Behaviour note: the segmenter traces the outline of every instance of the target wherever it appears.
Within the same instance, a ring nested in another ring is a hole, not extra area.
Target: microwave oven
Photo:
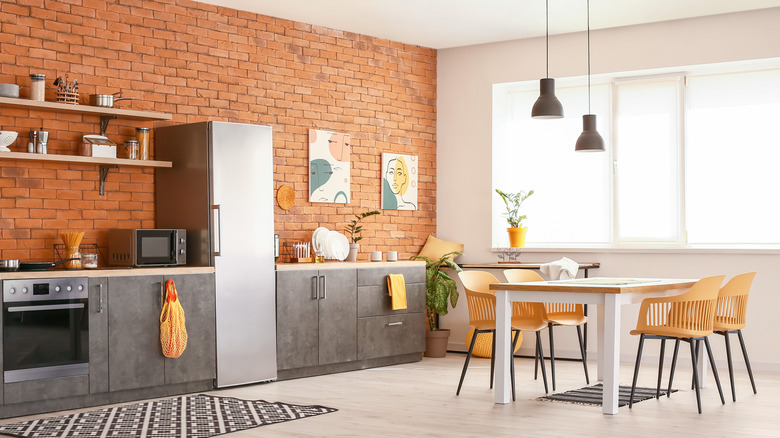
[[[116,266],[130,266],[134,267],[155,266],[173,266],[186,264],[186,230],[182,229],[110,229],[108,236],[109,264]]]

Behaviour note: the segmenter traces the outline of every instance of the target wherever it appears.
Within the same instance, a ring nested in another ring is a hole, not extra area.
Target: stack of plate
[[[349,253],[349,242],[346,236],[336,231],[329,230],[324,227],[319,227],[314,232],[312,236],[312,247],[316,254],[321,254],[326,259],[344,261]]]

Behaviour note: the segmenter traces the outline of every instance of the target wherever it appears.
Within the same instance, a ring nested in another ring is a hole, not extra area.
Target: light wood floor
[[[410,364],[212,391],[216,395],[304,404],[317,404],[337,408],[339,412],[223,435],[230,438],[251,437],[499,437],[609,437],[613,436],[696,437],[780,437],[780,373],[756,372],[758,395],[753,395],[743,363],[737,367],[737,402],[731,402],[727,371],[721,370],[727,404],[721,405],[713,380],[702,392],[703,414],[697,414],[695,395],[688,387],[691,378],[690,365],[679,363],[674,387],[680,390],[671,397],[643,401],[630,410],[624,406],[616,416],[604,416],[599,407],[536,401],[544,393],[541,380],[533,381],[533,360],[516,358],[518,393],[516,402],[505,405],[493,404],[493,391],[488,388],[489,359],[473,359],[460,396],[454,395],[465,354],[449,353],[446,358],[428,359]],[[581,363],[568,361],[557,361],[558,392],[585,386]],[[655,369],[653,364],[645,363],[640,374],[640,386],[655,386]],[[629,363],[621,366],[621,383],[629,385],[633,370]],[[21,420],[17,418],[2,420],[7,423]],[[595,378],[595,361],[590,369]]]

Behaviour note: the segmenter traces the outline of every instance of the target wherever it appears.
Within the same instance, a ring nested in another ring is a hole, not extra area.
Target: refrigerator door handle
[[[212,226],[213,246],[214,256],[221,256],[221,205],[211,205],[212,215]]]

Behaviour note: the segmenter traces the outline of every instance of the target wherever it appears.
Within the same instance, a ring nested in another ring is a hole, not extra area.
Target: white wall
[[[493,83],[536,80],[544,76],[544,38],[531,39],[442,50],[438,52],[437,203],[437,237],[465,243],[464,255],[457,260],[461,263],[481,263],[498,261],[491,251],[491,88]],[[641,70],[780,57],[780,8],[595,31],[591,32],[591,66],[593,74]],[[529,251],[522,260],[537,262],[551,261],[565,256],[581,261],[600,261],[602,268],[591,272],[591,276],[646,276],[691,278],[719,274],[732,275],[748,271],[758,271],[751,294],[748,313],[748,325],[744,332],[754,368],[780,370],[780,336],[766,336],[776,331],[776,309],[780,309],[780,255],[775,253],[723,252],[613,252],[609,251],[567,252]],[[550,37],[550,77],[582,76],[587,72],[585,32]],[[442,320],[442,327],[453,329],[450,348],[462,350],[468,320],[465,300]],[[636,306],[627,306],[624,310],[621,350],[623,361],[635,358],[637,339],[627,333],[636,325]],[[572,329],[556,329],[556,350],[563,355],[575,355],[575,344],[565,342],[576,337]],[[723,340],[713,338],[716,357],[723,358]],[[733,351],[738,355],[735,364],[742,364],[738,348]],[[595,354],[595,337],[589,348]],[[646,349],[648,355],[657,348]],[[728,232],[728,224],[724,224],[724,232]]]

